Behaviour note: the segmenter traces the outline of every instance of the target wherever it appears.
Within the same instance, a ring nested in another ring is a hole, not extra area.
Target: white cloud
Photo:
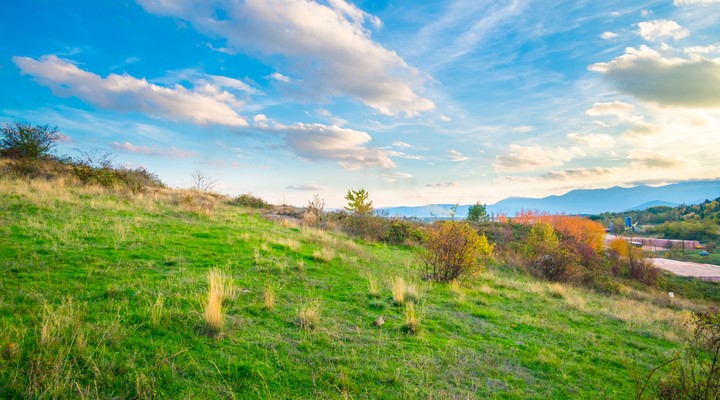
[[[629,114],[633,111],[635,107],[631,104],[626,103],[617,101],[612,102],[600,103],[593,104],[593,106],[584,113],[589,116],[615,116],[619,118],[623,118]]]
[[[651,41],[656,41],[663,38],[671,38],[675,40],[679,40],[687,37],[691,34],[688,30],[682,27],[674,21],[670,20],[655,20],[651,21],[637,23],[639,28],[638,34],[646,40]]]
[[[325,186],[314,184],[307,184],[303,185],[292,185],[286,186],[286,189],[292,190],[303,191],[321,191],[327,189]]]
[[[388,156],[394,157],[411,160],[424,160],[425,158],[424,156],[409,154],[399,151],[389,150],[386,152]]]
[[[31,75],[41,84],[49,87],[58,96],[73,96],[102,108],[125,112],[141,112],[174,120],[185,120],[200,124],[218,124],[232,126],[246,126],[247,122],[234,110],[243,105],[235,96],[216,85],[208,84],[197,86],[190,90],[178,84],[171,88],[149,83],[146,79],[140,79],[127,75],[110,74],[105,78],[79,68],[71,62],[49,54],[37,60],[26,57],[13,56],[13,61],[20,69],[23,74]]]
[[[439,183],[431,184],[427,184],[423,185],[426,187],[433,188],[456,188],[460,186],[460,183],[456,181],[452,181],[450,182]]]
[[[450,161],[455,162],[460,162],[464,161],[469,160],[469,157],[465,156],[460,152],[456,150],[449,150],[448,152]]]
[[[619,35],[617,33],[606,31],[601,34],[600,37],[605,40],[612,41],[616,39]]]
[[[590,134],[582,135],[574,133],[567,134],[568,139],[577,144],[587,146],[593,148],[604,148],[613,147],[615,144],[615,140],[612,136],[605,134]]]
[[[159,156],[175,158],[188,158],[195,157],[197,153],[190,151],[183,150],[175,148],[174,147],[169,149],[135,145],[129,142],[120,143],[118,142],[111,143],[111,147],[118,152],[133,153],[151,156]]]
[[[607,63],[598,63],[587,67],[592,71],[600,73],[622,91],[643,100],[661,104],[690,107],[720,107],[720,60],[711,60],[696,54],[689,56],[683,52],[679,56],[667,55],[643,45],[639,48],[627,48],[624,54]],[[671,53],[672,49],[665,48],[664,52]]]
[[[674,5],[678,6],[685,5],[703,5],[716,4],[720,4],[720,0],[674,0]]]
[[[585,155],[582,151],[576,148],[572,148],[568,149],[559,147],[554,149],[545,149],[539,146],[522,146],[514,144],[509,145],[510,151],[508,154],[496,156],[496,160],[494,164],[494,168],[499,171],[506,170],[515,170],[532,169],[541,167],[560,166],[578,156]]]
[[[268,77],[277,81],[287,83],[291,81],[292,80],[288,77],[280,73],[276,72],[272,74],[268,76]]]
[[[547,180],[557,180],[564,181],[597,178],[611,174],[615,171],[609,168],[595,167],[591,167],[589,168],[583,168],[567,169],[559,171],[551,171],[542,175],[540,179]]]
[[[393,146],[401,148],[410,148],[413,146],[405,142],[399,141],[394,141],[392,144]]]
[[[305,95],[321,97],[349,95],[357,98],[383,114],[394,115],[402,113],[411,116],[433,109],[435,104],[418,93],[427,78],[410,66],[396,53],[373,41],[369,30],[365,26],[367,20],[374,27],[380,26],[380,21],[344,0],[330,0],[327,5],[314,1],[298,0],[244,1],[220,0],[209,2],[202,0],[169,1],[165,0],[137,0],[147,12],[188,20],[199,32],[226,40],[226,48],[232,51],[256,54],[266,58],[282,55],[283,68],[299,79],[298,85],[306,90]],[[286,76],[278,73],[270,76],[276,79]]]
[[[441,121],[446,122],[451,122],[452,120],[452,118],[446,115],[441,115],[440,117]]]
[[[516,126],[512,128],[512,132],[517,133],[527,133],[532,131],[536,128],[534,126],[524,125],[522,126]]]
[[[288,147],[300,157],[310,160],[326,160],[335,161],[342,167],[349,170],[356,170],[368,167],[391,168],[396,166],[390,158],[388,152],[381,148],[374,148],[366,146],[372,139],[368,133],[351,129],[334,126],[328,126],[320,124],[307,124],[299,123],[288,126],[276,123],[269,127],[271,131],[282,135]]]

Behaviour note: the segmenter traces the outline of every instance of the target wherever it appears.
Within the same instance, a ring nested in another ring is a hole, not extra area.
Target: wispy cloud
[[[615,116],[619,118],[625,117],[631,113],[635,108],[632,104],[625,103],[623,102],[616,101],[612,102],[600,103],[596,103],[589,109],[585,111],[588,116]]]
[[[313,184],[303,184],[299,185],[292,185],[286,186],[286,189],[300,191],[322,191],[327,189],[327,187],[321,185]]]
[[[141,154],[151,156],[158,156],[183,159],[184,158],[189,158],[197,156],[197,152],[183,150],[175,148],[161,148],[136,145],[129,142],[120,143],[118,142],[111,143],[112,150],[113,149],[119,152]]]
[[[380,27],[380,20],[344,0],[330,0],[327,5],[316,2],[288,0],[239,2],[227,0],[208,2],[201,0],[187,0],[180,2],[170,2],[162,0],[138,0],[142,7],[150,13],[177,17],[190,22],[197,30],[210,36],[223,38],[229,51],[258,53],[265,58],[282,54],[283,68],[300,79],[292,82],[305,90],[305,96],[354,96],[384,114],[393,115],[402,113],[411,116],[433,109],[434,103],[419,94],[426,78],[395,53],[372,40],[370,30],[365,26]],[[288,84],[287,76],[278,71],[270,77]]]
[[[557,171],[551,171],[541,175],[541,179],[546,180],[572,181],[599,178],[613,173],[615,169],[598,167],[591,167],[589,168],[582,168],[568,169]]]
[[[460,152],[456,150],[450,150],[448,151],[449,159],[450,161],[455,162],[460,162],[468,160],[470,158],[464,155]]]
[[[426,187],[431,188],[455,188],[460,187],[460,183],[457,181],[450,181],[450,182],[427,184],[423,185]]]
[[[582,151],[576,148],[561,148],[549,149],[538,146],[524,146],[513,144],[509,144],[510,152],[506,154],[497,156],[494,165],[495,170],[499,171],[510,170],[523,170],[543,167],[560,166],[578,156],[585,155]]]
[[[611,136],[606,134],[587,134],[583,135],[574,133],[567,134],[568,139],[577,144],[593,148],[606,148],[613,147],[616,143],[615,139]]]
[[[655,169],[674,169],[683,167],[688,164],[687,160],[679,156],[673,156],[656,152],[644,150],[639,151],[634,151],[630,153],[629,158],[632,162],[632,166],[637,167],[641,167]]]
[[[174,120],[185,120],[200,124],[217,124],[233,126],[246,126],[247,122],[234,110],[243,104],[231,94],[212,84],[203,85],[190,90],[177,84],[172,88],[151,84],[145,79],[140,79],[127,75],[110,74],[105,78],[81,69],[73,62],[59,58],[53,55],[46,55],[37,60],[26,57],[13,57],[13,61],[23,73],[33,76],[40,84],[50,87],[54,94],[65,97],[73,96],[102,108],[125,112],[142,112]]]

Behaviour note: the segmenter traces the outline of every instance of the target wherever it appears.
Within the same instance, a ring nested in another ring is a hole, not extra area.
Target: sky
[[[58,126],[63,135],[56,152],[76,157],[83,152],[112,151],[116,165],[147,168],[172,187],[190,187],[196,171],[216,181],[215,190],[231,195],[252,193],[272,202],[303,206],[317,194],[331,207],[342,207],[347,190],[365,188],[376,206],[421,205],[436,203],[492,203],[510,196],[542,197],[575,189],[669,183],[682,180],[720,178],[720,0],[617,1],[479,0],[315,0],[223,0],[51,1],[29,0],[4,3],[0,24],[0,124],[17,121]]]

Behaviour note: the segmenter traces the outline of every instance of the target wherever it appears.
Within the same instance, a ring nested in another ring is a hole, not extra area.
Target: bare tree
[[[194,189],[206,192],[214,191],[217,183],[218,182],[205,172],[199,170],[195,170],[190,177],[192,181],[191,188]]]
[[[80,155],[74,159],[75,163],[93,168],[104,169],[108,169],[112,167],[112,164],[116,156],[111,150],[99,148],[93,148],[87,151],[76,148],[75,149]]]

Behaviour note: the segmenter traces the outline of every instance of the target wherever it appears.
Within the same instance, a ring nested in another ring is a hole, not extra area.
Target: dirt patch
[[[680,276],[694,277],[708,281],[720,281],[720,266],[698,263],[673,260],[661,258],[652,258],[654,265],[659,268]]]

